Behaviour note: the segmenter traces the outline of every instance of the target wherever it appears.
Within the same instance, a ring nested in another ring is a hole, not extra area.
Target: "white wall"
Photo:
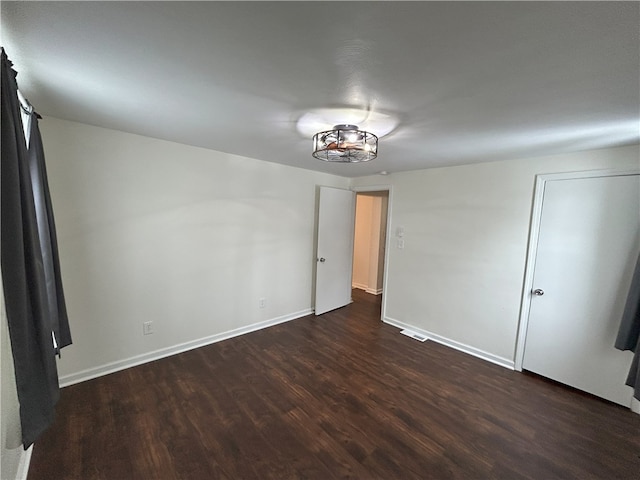
[[[376,294],[382,291],[384,259],[384,244],[386,236],[387,192],[383,194],[374,194],[358,193],[356,197],[356,216],[354,242],[354,256],[352,282],[353,287],[363,289],[370,293]]]
[[[373,197],[361,195],[356,195],[356,209],[354,235],[354,254],[352,280],[352,287],[363,289],[368,289],[371,249],[371,232]]]
[[[23,450],[21,438],[21,429],[13,359],[12,354],[4,299],[4,295],[0,293],[0,377],[1,381],[0,388],[0,438],[1,442],[0,457],[0,479],[14,479],[26,477],[26,467],[30,453]],[[0,277],[0,286],[3,284]]]
[[[382,293],[384,277],[384,265],[386,246],[388,204],[388,192],[384,192],[383,195],[378,196],[380,204],[380,210],[377,219],[377,231],[372,231],[372,242],[375,242],[376,248],[372,253],[375,257],[376,267],[375,271],[371,272],[372,276],[370,282],[375,285],[376,293]]]
[[[386,177],[374,176],[355,179],[353,186],[388,184],[393,186],[392,223],[388,230],[393,232],[399,225],[405,228],[405,248],[399,251],[392,242],[389,254],[385,315],[387,319],[413,326],[457,343],[472,347],[505,364],[513,364],[526,256],[535,174],[638,166],[640,153],[638,145],[555,156],[442,168],[392,174]]]
[[[314,225],[317,185],[349,187],[344,178],[51,118],[46,118],[40,122],[44,142],[51,194],[57,226],[63,280],[74,344],[63,350],[59,366],[62,383],[104,370],[105,366],[188,342],[192,342],[260,322],[308,313],[312,305],[312,275],[314,264]],[[143,336],[141,323],[152,320],[155,334]],[[258,308],[259,298],[266,298],[266,308]]]

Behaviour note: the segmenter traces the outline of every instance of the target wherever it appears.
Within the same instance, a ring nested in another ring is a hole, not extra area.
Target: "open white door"
[[[355,204],[355,193],[349,190],[327,187],[320,187],[319,209],[317,235],[317,256],[316,279],[315,314],[319,315],[351,303],[351,293]]]

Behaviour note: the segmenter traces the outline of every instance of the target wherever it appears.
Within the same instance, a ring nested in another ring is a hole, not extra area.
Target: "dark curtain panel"
[[[634,388],[634,397],[640,401],[640,297],[640,255],[636,265],[618,334],[615,345],[615,347],[621,350],[630,350],[635,353],[626,383],[628,385]]]
[[[55,355],[61,348],[70,344],[71,340],[60,274],[56,236],[39,129],[36,114],[31,114],[30,144],[28,149],[25,140],[17,91],[16,74],[3,49],[1,53],[1,197],[0,220],[1,250],[0,255],[7,317],[14,362],[24,449],[28,448],[53,421],[55,405],[60,395]]]

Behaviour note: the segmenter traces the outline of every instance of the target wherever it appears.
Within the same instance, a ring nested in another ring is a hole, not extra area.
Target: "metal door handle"
[[[327,260],[326,259],[322,257],[317,260],[322,263],[323,263]]]
[[[537,296],[542,296],[544,295],[544,291],[541,289],[536,289],[532,291],[533,294]]]

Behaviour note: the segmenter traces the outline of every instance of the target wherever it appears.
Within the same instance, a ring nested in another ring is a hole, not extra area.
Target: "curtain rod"
[[[19,101],[22,109],[27,113],[31,114],[33,111],[33,107],[24,96],[18,88],[17,92]]]
[[[34,109],[34,108],[18,88],[17,91],[18,97],[20,105],[20,106],[24,112],[30,115],[30,114],[34,114],[38,119],[42,119],[41,115],[37,113]]]

